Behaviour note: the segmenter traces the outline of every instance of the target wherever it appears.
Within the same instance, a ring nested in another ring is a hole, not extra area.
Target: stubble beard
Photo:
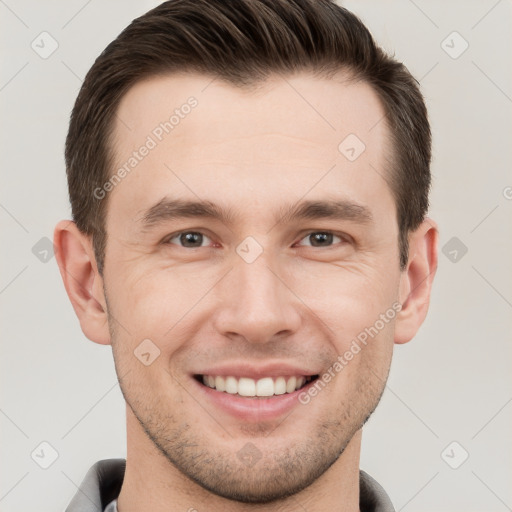
[[[132,387],[120,377],[120,387],[126,402],[148,438],[172,466],[189,479],[213,494],[236,502],[258,504],[268,504],[282,500],[301,491],[312,484],[328,470],[339,458],[355,434],[367,421],[375,409],[381,397],[385,382],[377,389],[373,388],[363,400],[364,393],[340,406],[334,420],[318,420],[316,426],[303,436],[302,441],[283,444],[282,438],[277,448],[272,445],[279,436],[279,431],[307,415],[307,405],[299,405],[282,424],[265,433],[266,428],[253,427],[240,429],[243,437],[237,439],[236,432],[216,439],[211,436],[209,431],[201,431],[201,425],[190,423],[177,412],[173,412],[170,404],[161,403],[157,397],[152,396],[153,403],[147,393],[141,392],[140,386]],[[249,443],[256,447],[261,458],[252,464],[245,462],[238,452]],[[205,425],[213,421],[205,410]]]
[[[389,360],[383,376],[376,375],[371,358],[366,363],[363,376],[359,375],[354,394],[338,405],[336,413],[331,415],[329,420],[318,419],[315,427],[304,434],[302,441],[270,448],[274,440],[279,437],[279,431],[291,422],[300,422],[307,414],[307,405],[299,405],[281,424],[264,434],[266,427],[251,429],[240,427],[244,439],[238,439],[230,433],[231,438],[215,443],[207,431],[200,432],[201,426],[196,423],[192,425],[177,412],[173,412],[170,404],[162,401],[154,392],[155,387],[148,385],[144,391],[140,382],[129,383],[129,377],[140,373],[136,371],[121,371],[122,359],[134,355],[130,353],[123,354],[122,342],[117,340],[113,319],[108,315],[116,370],[121,390],[125,400],[147,437],[171,465],[183,475],[214,495],[233,501],[250,504],[268,504],[277,502],[300,492],[312,484],[336,462],[354,436],[368,420],[380,401],[389,373]],[[260,450],[261,458],[252,465],[246,463],[237,455],[241,447],[250,442]],[[205,410],[206,423],[213,421]]]

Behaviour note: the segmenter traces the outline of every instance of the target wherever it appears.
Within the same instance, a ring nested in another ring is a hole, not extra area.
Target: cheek
[[[377,330],[385,335],[392,331],[396,311],[392,308],[397,296],[397,276],[388,270],[380,269],[375,265],[365,264],[339,265],[315,263],[307,265],[303,264],[290,275],[291,288],[304,303],[330,330],[330,336],[335,338],[340,351],[361,333],[378,323]],[[383,325],[379,318],[387,313],[388,314]]]
[[[123,279],[118,276],[116,284],[112,283],[109,289],[112,295],[113,313],[118,321],[125,324],[131,338],[140,339],[148,337],[157,340],[168,340],[170,332],[175,330],[181,323],[196,307],[201,308],[200,303],[223,274],[211,266],[202,268],[192,265],[188,268],[180,265],[175,267],[143,269],[136,272],[125,272],[127,277]]]

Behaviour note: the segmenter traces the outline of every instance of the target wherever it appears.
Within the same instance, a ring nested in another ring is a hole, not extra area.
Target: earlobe
[[[110,344],[110,337],[105,299],[103,291],[103,280],[98,272],[91,240],[88,236],[79,231],[75,223],[69,220],[59,221],[54,231],[54,244],[57,248],[56,258],[66,291],[78,318],[83,332],[90,340],[100,344]]]
[[[400,282],[399,297],[402,307],[395,324],[395,343],[400,344],[406,343],[414,337],[425,318],[428,310],[433,280],[436,272],[438,261],[438,226],[432,219],[427,218],[409,237],[409,260],[406,268],[402,273]]]

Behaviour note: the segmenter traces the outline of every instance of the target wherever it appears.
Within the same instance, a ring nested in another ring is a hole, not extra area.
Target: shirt
[[[123,481],[126,464],[126,459],[108,459],[99,461],[90,468],[86,475],[77,492],[68,506],[65,512],[117,512],[117,498],[120,492]],[[369,475],[361,470],[360,475],[360,512],[396,512],[388,496],[382,487]]]

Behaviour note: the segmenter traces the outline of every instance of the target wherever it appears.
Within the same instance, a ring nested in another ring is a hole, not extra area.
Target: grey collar
[[[126,464],[126,459],[108,459],[99,461],[90,468],[79,488],[65,512],[103,512],[110,503],[118,497],[123,481]],[[360,474],[360,512],[396,512],[388,496],[382,487],[369,475],[361,469]],[[116,511],[115,505],[111,505],[110,510]]]

